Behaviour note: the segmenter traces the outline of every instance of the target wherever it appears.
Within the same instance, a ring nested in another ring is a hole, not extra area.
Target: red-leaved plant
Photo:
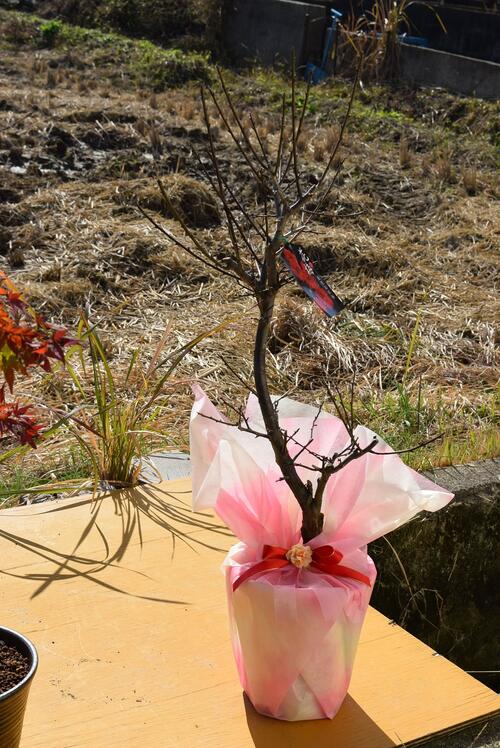
[[[36,447],[36,441],[43,426],[37,420],[34,414],[32,405],[23,403],[15,399],[7,400],[7,389],[12,396],[16,375],[27,375],[31,369],[40,368],[47,372],[51,370],[51,360],[64,361],[64,348],[78,342],[70,337],[65,329],[50,324],[27,303],[4,272],[0,270],[0,372],[4,377],[0,383],[0,441],[10,436],[20,443]]]

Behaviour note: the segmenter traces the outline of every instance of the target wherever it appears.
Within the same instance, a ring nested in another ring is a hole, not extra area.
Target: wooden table
[[[22,740],[22,748],[250,748],[385,748],[404,744],[408,747],[429,736],[498,712],[500,697],[371,609],[364,627],[349,695],[335,720],[286,724],[258,715],[242,694],[230,650],[223,579],[218,568],[232,539],[224,529],[206,529],[217,521],[190,514],[190,480],[182,480],[108,496],[96,502],[83,497],[0,511],[0,607],[2,623],[28,635],[38,647],[41,662],[31,692]],[[175,543],[169,528],[179,534]]]

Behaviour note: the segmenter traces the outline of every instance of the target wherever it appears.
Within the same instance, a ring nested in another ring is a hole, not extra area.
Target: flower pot
[[[30,686],[38,664],[37,652],[34,646],[26,637],[8,628],[0,627],[0,641],[4,641],[8,646],[13,648],[25,656],[29,663],[29,670],[22,680],[8,690],[0,693],[0,748],[17,748],[20,743],[24,714]]]
[[[316,487],[323,458],[335,462],[339,455],[349,454],[354,440],[364,454],[356,459],[348,460],[331,475],[324,488],[321,505],[323,524],[321,532],[313,537],[306,531],[302,537],[303,517],[299,503],[277,465],[273,449],[265,437],[265,427],[255,395],[249,397],[241,430],[227,423],[202,391],[197,389],[190,428],[193,475],[193,507],[198,510],[212,507],[241,542],[232,548],[225,562],[233,646],[241,682],[253,705],[261,713],[284,720],[332,718],[340,707],[349,687],[357,643],[375,579],[375,566],[367,554],[367,544],[411,520],[421,511],[436,511],[449,502],[453,495],[404,465],[398,455],[378,436],[376,450],[371,450],[375,434],[360,425],[350,434],[342,421],[329,414],[285,398],[276,398],[275,405],[282,433],[290,435],[290,457],[297,460],[295,469],[304,486]]]
[[[291,565],[247,580],[234,590],[234,583],[248,566],[244,560],[249,551],[239,543],[229,553],[226,569],[227,590],[233,650],[242,687],[257,711],[268,716],[289,721],[333,718],[344,701],[350,682],[359,636],[368,606],[376,573],[373,563],[365,553],[364,564],[357,558],[358,568],[361,564],[370,581],[369,585],[353,580],[295,568]]]

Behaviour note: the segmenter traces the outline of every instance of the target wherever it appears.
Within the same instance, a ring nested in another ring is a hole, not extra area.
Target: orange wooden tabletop
[[[336,719],[287,724],[258,715],[242,694],[231,654],[223,579],[219,567],[232,539],[226,530],[206,529],[215,519],[190,513],[190,482],[186,479],[118,494],[93,502],[84,497],[0,511],[0,621],[30,637],[39,649],[40,665],[31,690],[21,748],[252,748],[387,748],[404,744],[408,746],[464,723],[477,721],[500,710],[500,697],[370,608],[364,627],[349,694]]]

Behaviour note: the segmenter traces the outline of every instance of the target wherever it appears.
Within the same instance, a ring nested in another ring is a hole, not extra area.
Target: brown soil
[[[0,639],[0,694],[1,694],[11,689],[23,680],[29,671],[30,666],[29,659],[23,654],[13,647],[7,645],[4,641]]]

